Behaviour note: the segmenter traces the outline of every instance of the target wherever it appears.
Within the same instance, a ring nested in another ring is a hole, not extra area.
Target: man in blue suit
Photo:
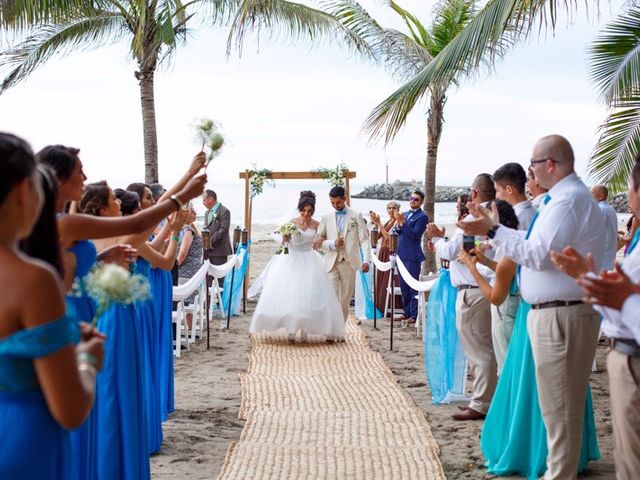
[[[395,228],[398,235],[398,241],[397,254],[409,272],[415,279],[419,279],[421,264],[425,259],[422,247],[422,238],[429,221],[427,215],[421,210],[425,195],[421,190],[415,190],[410,197],[410,210],[404,213],[396,213],[396,224]],[[409,323],[415,323],[417,316],[417,309],[418,303],[416,298],[417,292],[409,287],[400,275],[400,285],[403,303],[404,317]]]

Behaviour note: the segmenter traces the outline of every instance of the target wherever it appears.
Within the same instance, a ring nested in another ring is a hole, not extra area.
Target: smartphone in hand
[[[472,235],[464,235],[463,238],[463,249],[467,252],[469,252],[475,248],[475,237]]]

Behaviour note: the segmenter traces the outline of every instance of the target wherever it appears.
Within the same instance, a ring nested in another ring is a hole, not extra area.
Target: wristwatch
[[[494,238],[496,233],[500,226],[500,224],[499,224],[492,226],[489,230],[486,236],[490,239],[492,239]]]

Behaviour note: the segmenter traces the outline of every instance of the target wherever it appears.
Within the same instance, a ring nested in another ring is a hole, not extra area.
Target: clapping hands
[[[594,278],[587,276],[580,278],[577,282],[582,288],[585,293],[584,301],[590,303],[621,310],[626,299],[631,295],[636,294],[640,294],[640,285],[634,284],[626,274],[622,270],[619,264],[616,264],[615,271],[603,272],[599,278]]]
[[[435,223],[429,223],[427,227],[427,235],[429,240],[432,240],[434,238],[444,238],[445,236],[446,229],[444,228],[441,229],[437,227]]]
[[[469,202],[467,205],[470,213],[475,219],[468,221],[458,221],[456,224],[459,228],[463,230],[466,235],[480,235],[485,236],[492,227],[499,224],[499,217],[497,207],[494,201],[491,210],[483,206]]]

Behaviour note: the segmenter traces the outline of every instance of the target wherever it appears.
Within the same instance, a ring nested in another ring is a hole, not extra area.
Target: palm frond
[[[193,6],[197,6],[199,14],[205,19],[206,23],[215,26],[225,25],[233,19],[240,5],[240,0],[191,0],[184,5],[185,9]]]
[[[408,11],[404,9],[392,0],[389,0],[390,7],[403,18],[412,35],[414,40],[419,44],[426,45],[429,35],[426,28],[422,24],[415,16]]]
[[[116,43],[130,33],[121,15],[105,12],[97,16],[82,19],[63,25],[41,27],[18,45],[4,52],[0,57],[0,71],[8,71],[0,86],[0,93],[23,80],[40,65],[55,55],[64,55],[81,50],[86,50]]]
[[[359,37],[356,32],[344,27],[339,21],[328,13],[308,6],[285,0],[242,0],[232,23],[227,44],[227,53],[229,55],[234,45],[241,52],[244,39],[249,30],[256,30],[259,36],[264,29],[272,38],[283,32],[290,41],[297,43],[307,41],[315,44],[321,38],[332,42],[338,35],[349,46],[365,56],[369,56],[373,54],[372,50],[365,40]]]
[[[608,103],[624,97],[626,93],[635,90],[640,84],[640,10],[630,10],[605,27],[603,31],[594,42],[589,50],[591,67],[591,76],[602,96]]]
[[[430,33],[429,37],[432,42],[430,52],[434,57],[440,53],[470,22],[476,14],[476,0],[447,0],[438,4],[434,12],[435,18],[430,29]]]
[[[76,16],[79,12],[94,11],[100,8],[93,1],[83,0],[9,0],[0,3],[0,27],[9,30],[16,31],[25,30],[34,25],[43,25],[67,22],[71,17]]]
[[[636,94],[631,98],[616,104],[617,111],[609,115],[605,122],[600,128],[601,134],[588,167],[588,172],[593,179],[599,183],[607,184],[612,190],[617,192],[624,191],[627,186],[627,181],[640,151],[640,94]]]

